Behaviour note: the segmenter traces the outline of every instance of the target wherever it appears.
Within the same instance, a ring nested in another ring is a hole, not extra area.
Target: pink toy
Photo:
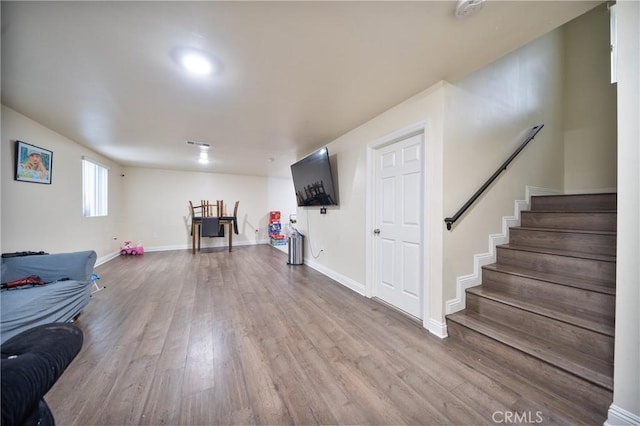
[[[125,241],[125,245],[122,247],[121,251],[121,255],[140,255],[144,254],[144,249],[141,241],[138,242],[137,246],[132,246],[131,241]]]

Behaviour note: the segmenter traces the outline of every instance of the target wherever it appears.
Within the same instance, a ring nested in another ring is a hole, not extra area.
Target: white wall
[[[366,192],[367,176],[366,145],[386,135],[421,122],[427,122],[427,150],[435,150],[442,145],[442,116],[444,84],[437,84],[328,144],[332,166],[337,172],[334,176],[339,193],[339,207],[327,207],[327,215],[320,215],[318,207],[307,207],[298,209],[299,230],[307,237],[305,241],[305,262],[364,294],[366,286],[366,248],[367,234],[373,230],[366,228],[367,211],[370,207],[367,202]],[[438,291],[441,285],[441,262],[434,259],[432,270],[426,272],[435,276],[431,279],[436,282],[432,289]],[[442,213],[438,212],[434,215],[435,231],[430,236],[431,245],[436,245],[442,230],[437,222]],[[433,151],[429,158],[428,173],[440,169],[438,162],[441,156]],[[435,208],[440,204],[437,191],[433,190],[427,203]],[[436,300],[434,309],[428,309],[438,315],[440,303],[436,294],[432,299]],[[436,249],[431,253],[437,257],[442,256],[442,251]]]
[[[565,170],[564,189],[568,192],[572,192],[597,189],[616,189],[616,148],[617,144],[616,125],[616,86],[610,83],[610,55],[609,14],[605,3],[565,25],[565,75],[564,108],[565,124],[564,147]]]
[[[236,200],[239,201],[238,220],[239,235],[233,235],[234,245],[265,243],[268,238],[267,229],[269,209],[285,203],[286,193],[293,197],[293,190],[288,191],[286,179],[275,180],[262,177],[178,171],[143,168],[125,167],[123,171],[123,201],[122,212],[123,222],[122,239],[137,241],[141,240],[147,250],[187,249],[191,247],[189,206],[189,200],[199,203],[202,198],[211,201],[220,199],[224,201],[230,213]],[[226,246],[226,238],[203,238],[202,243],[204,247]]]
[[[444,302],[456,294],[455,277],[470,273],[473,254],[487,250],[487,235],[500,230],[500,217],[513,214],[513,200],[524,198],[525,184],[560,188],[563,182],[562,113],[562,31],[558,30],[524,47],[461,81],[451,85],[440,84],[415,96],[328,144],[329,150],[336,158],[340,206],[328,209],[327,215],[320,215],[317,208],[299,209],[300,229],[308,235],[305,258],[313,265],[354,287],[366,288],[366,212],[368,208],[366,196],[366,144],[421,121],[427,122],[427,133],[429,186],[425,205],[429,211],[428,235],[429,269],[427,273],[429,284],[429,320],[444,324]],[[452,214],[485,180],[521,141],[522,133],[541,121],[546,126],[543,131],[476,207],[457,224],[453,232],[445,232],[444,217]]]
[[[563,31],[560,29],[546,35],[458,82],[453,83],[447,97],[447,106],[445,114],[444,175],[444,208],[447,216],[452,216],[520,145],[532,126],[542,123],[544,127],[530,143],[475,204],[454,225],[452,231],[445,234],[444,243],[445,256],[444,265],[445,299],[464,298],[464,294],[457,294],[455,285],[456,277],[473,273],[473,255],[488,252],[488,235],[502,233],[502,216],[512,216],[514,212],[514,200],[524,199],[526,185],[550,188],[562,188],[563,180]]]
[[[239,235],[234,235],[234,245],[266,243],[269,210],[281,210],[285,218],[296,209],[292,181],[287,179],[122,167],[73,141],[52,131],[7,107],[2,106],[2,176],[1,247],[3,252],[32,250],[36,251],[59,252],[92,249],[96,251],[100,262],[117,253],[125,240],[142,241],[146,249],[153,250],[190,248],[188,200],[223,199],[231,211],[234,201],[239,200]],[[87,156],[109,166],[109,213],[108,217],[86,218],[82,216],[81,195],[81,156]],[[20,182],[13,180],[16,139],[53,151],[53,172],[51,185]],[[221,246],[226,244],[226,238],[203,239],[203,246]]]
[[[276,178],[272,177],[267,179],[267,211],[281,211],[281,221],[283,226],[289,222],[289,215],[296,214],[297,210],[294,185],[291,178]]]
[[[93,249],[98,253],[98,261],[102,262],[117,254],[125,240],[142,241],[148,250],[184,249],[191,248],[188,201],[204,199],[224,199],[230,213],[236,200],[240,201],[239,208],[239,235],[234,235],[234,245],[268,243],[267,227],[269,210],[280,210],[286,218],[296,210],[293,186],[290,179],[174,171],[126,167],[122,167],[98,154],[14,111],[2,106],[2,174],[1,247],[3,252],[32,250],[37,251],[57,252]],[[110,167],[109,180],[109,213],[108,217],[86,218],[82,215],[81,197],[82,191],[81,156],[88,156]],[[13,180],[16,139],[53,151],[52,185],[20,182]],[[226,238],[203,239],[203,246],[226,246]]]
[[[118,165],[88,149],[50,130],[9,108],[2,106],[2,140],[1,157],[2,167],[1,242],[2,252],[27,251],[63,252],[92,249],[96,251],[99,259],[118,249],[118,241],[113,240],[121,227],[120,204],[121,185],[119,179],[120,169]],[[83,154],[111,167],[109,174],[109,215],[105,217],[85,218],[82,213],[82,181],[81,158]],[[52,185],[14,181],[15,143],[16,139],[53,151]]]
[[[640,232],[640,125],[640,2],[632,1],[617,2],[618,26],[618,180],[617,270],[614,384],[614,398],[607,423],[612,425],[621,424],[640,424]]]
[[[295,192],[292,178],[273,178],[268,178],[267,187],[268,187],[267,202],[267,211],[281,211],[281,217],[282,233],[286,235],[287,226],[291,215],[295,215],[297,211]],[[287,244],[275,247],[287,254],[288,250]],[[292,226],[296,227],[297,223]]]

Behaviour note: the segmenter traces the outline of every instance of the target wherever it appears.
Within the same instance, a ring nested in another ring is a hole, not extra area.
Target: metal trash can
[[[303,255],[303,240],[304,236],[296,231],[289,236],[288,241],[288,264],[293,265],[302,265],[304,260]]]

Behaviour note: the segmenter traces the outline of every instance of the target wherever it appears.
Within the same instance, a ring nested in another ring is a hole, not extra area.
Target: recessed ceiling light
[[[207,75],[211,73],[212,69],[212,65],[210,61],[206,57],[196,53],[187,53],[181,58],[181,62],[184,68],[190,72],[197,75]]]
[[[193,75],[202,76],[212,74],[215,70],[215,63],[211,55],[201,50],[190,48],[177,49],[174,55],[177,62],[186,70]]]

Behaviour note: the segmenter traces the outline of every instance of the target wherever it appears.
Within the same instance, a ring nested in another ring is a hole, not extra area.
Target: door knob
[[[374,229],[373,233],[376,235],[380,234],[380,232],[381,232],[379,228],[375,228],[377,229]]]

